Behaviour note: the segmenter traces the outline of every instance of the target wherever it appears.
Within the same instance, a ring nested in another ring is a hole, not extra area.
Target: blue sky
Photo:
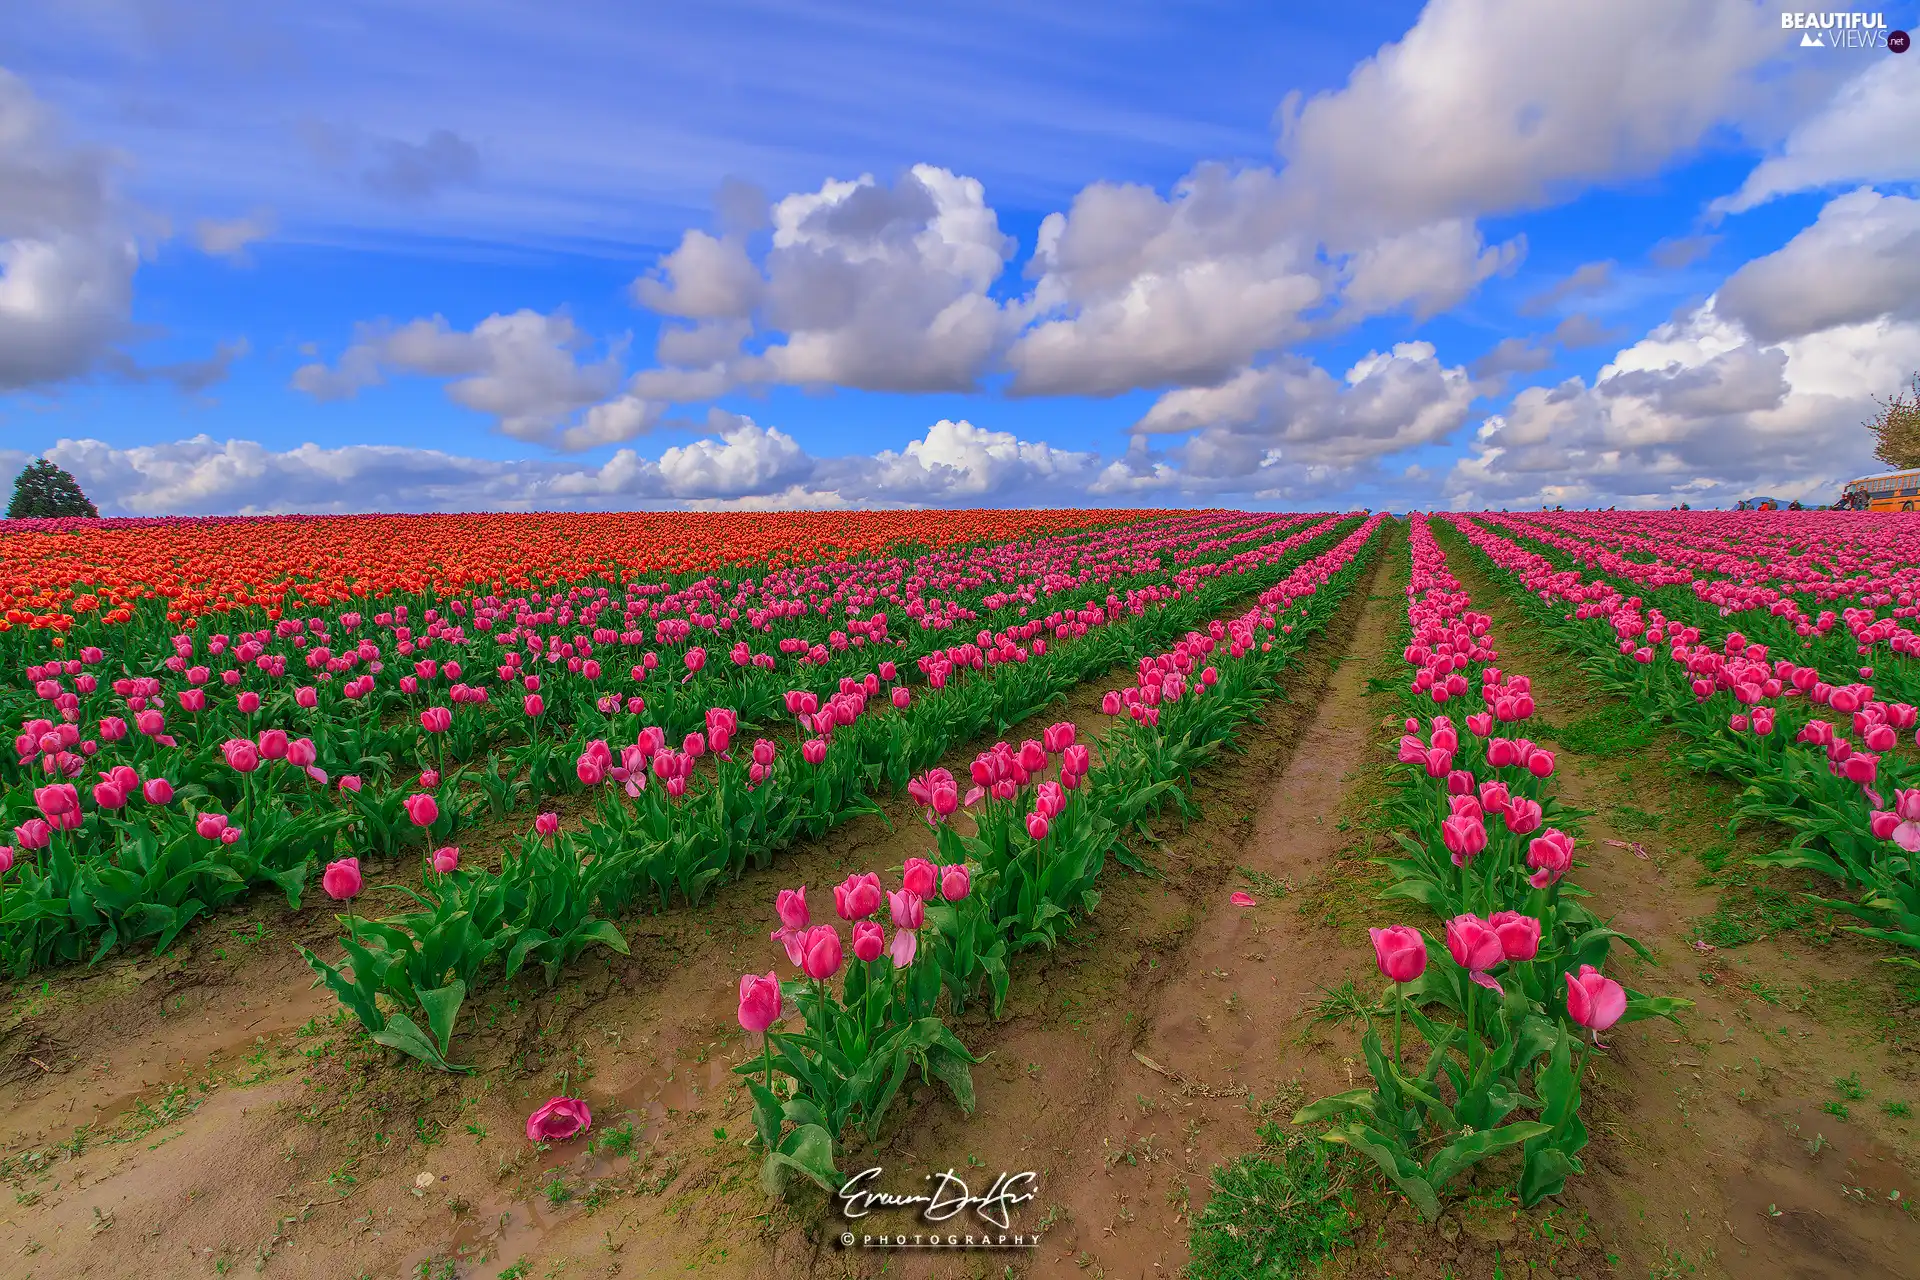
[[[1806,49],[1778,5],[1728,0],[1274,4],[536,4],[510,0],[302,5],[194,0],[22,0],[0,11],[0,464],[45,452],[74,471],[107,512],[142,514],[306,510],[931,504],[1233,505],[1250,507],[1726,504],[1757,491],[1829,501],[1840,480],[1877,468],[1858,423],[1920,365],[1920,54],[1889,54],[1873,29]],[[1912,5],[1884,10],[1889,27],[1920,26]]]

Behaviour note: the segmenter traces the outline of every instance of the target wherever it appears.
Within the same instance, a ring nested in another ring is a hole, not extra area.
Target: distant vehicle
[[[1743,500],[1737,503],[1734,509],[1744,511],[1777,510],[1782,509],[1787,504],[1778,498],[1769,496],[1762,496]]]
[[[1846,510],[1897,511],[1913,511],[1920,502],[1920,467],[1905,470],[1876,474],[1851,481],[1845,486],[1839,507]]]

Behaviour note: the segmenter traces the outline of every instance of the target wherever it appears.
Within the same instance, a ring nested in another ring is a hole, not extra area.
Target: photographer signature
[[[921,1221],[944,1222],[972,1207],[982,1220],[1004,1230],[1010,1227],[1010,1209],[1035,1199],[1038,1175],[1032,1171],[999,1174],[985,1195],[971,1195],[967,1183],[952,1169],[925,1178],[936,1185],[931,1194],[901,1194],[872,1189],[884,1170],[877,1165],[849,1178],[836,1194],[846,1219],[860,1219],[876,1209],[920,1207]]]

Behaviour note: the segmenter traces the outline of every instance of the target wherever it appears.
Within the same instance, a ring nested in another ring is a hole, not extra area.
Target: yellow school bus
[[[1844,487],[1841,508],[1880,512],[1895,511],[1913,511],[1920,507],[1920,467],[1864,477],[1850,482]]]

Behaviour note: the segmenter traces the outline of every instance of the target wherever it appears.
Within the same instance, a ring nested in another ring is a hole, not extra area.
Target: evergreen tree
[[[97,508],[89,501],[73,476],[64,469],[42,457],[36,459],[23,470],[16,479],[13,496],[6,514],[8,518],[98,517]]]
[[[1863,425],[1876,436],[1875,456],[1891,468],[1902,469],[1920,466],[1920,373],[1916,373],[1912,381],[1913,398],[1898,393],[1887,401],[1876,401],[1881,405],[1880,413]]]

